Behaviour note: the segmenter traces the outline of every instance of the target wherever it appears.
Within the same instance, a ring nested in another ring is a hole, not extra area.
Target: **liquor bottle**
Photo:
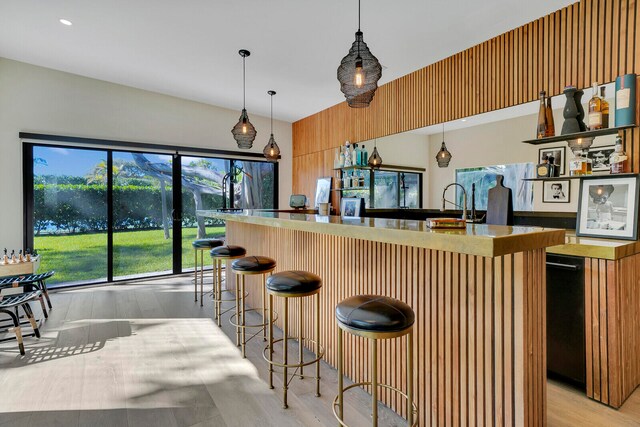
[[[589,102],[588,109],[588,126],[589,130],[594,130],[601,129],[603,126],[602,105],[600,97],[598,95],[598,86],[597,82],[593,82],[593,95]]]
[[[624,152],[622,138],[617,135],[614,152],[610,155],[609,159],[610,169],[610,173],[613,174],[625,173],[629,171],[628,167],[629,163],[627,154]]]
[[[368,153],[364,144],[363,144],[361,152],[361,166],[367,166],[368,158]]]
[[[539,95],[540,95],[540,102],[538,118],[537,131],[537,139],[544,138],[547,134],[548,130],[548,125],[547,120],[545,103],[546,93],[545,91],[541,91]]]
[[[551,101],[551,97],[547,97],[546,100],[545,116],[547,124],[547,128],[545,134],[546,137],[550,137],[555,136],[555,128]]]
[[[357,166],[357,150],[358,144],[354,144],[352,145],[351,154],[351,163],[353,166]]]
[[[344,167],[349,167],[352,165],[351,160],[351,149],[350,142],[346,141],[344,152]]]
[[[537,175],[537,177],[550,177],[551,167],[550,169],[549,161],[547,155],[543,155],[542,163],[538,164],[536,169]]]
[[[584,151],[579,150],[574,153],[576,157],[569,161],[570,176],[583,176],[592,174],[592,160],[587,157]]]
[[[609,104],[607,100],[606,102],[605,91],[606,87],[602,86],[601,88],[600,86],[601,109],[602,115],[602,127],[604,128],[608,128],[609,126]]]
[[[555,177],[559,176],[559,166],[555,164],[555,158],[552,156],[548,156],[549,173],[548,177]]]

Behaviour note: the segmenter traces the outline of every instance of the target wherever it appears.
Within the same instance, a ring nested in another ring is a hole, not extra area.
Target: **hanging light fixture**
[[[448,167],[452,157],[451,153],[448,150],[445,143],[444,138],[444,122],[443,124],[443,129],[442,133],[443,135],[443,139],[441,147],[439,151],[436,156],[436,159],[439,167],[443,168]]]
[[[238,53],[243,59],[243,107],[239,121],[233,128],[232,131],[233,136],[237,143],[239,149],[251,149],[257,134],[255,127],[250,122],[245,106],[246,101],[245,72],[245,58],[251,54],[248,50],[242,49]]]
[[[273,163],[277,162],[280,154],[280,150],[274,138],[273,131],[273,96],[277,93],[270,89],[267,93],[271,96],[271,132],[269,140],[263,151],[265,157],[268,161]]]
[[[349,106],[355,108],[361,108],[368,107],[374,96],[377,88],[377,83],[381,77],[382,73],[382,67],[376,57],[371,53],[363,39],[363,34],[360,28],[360,0],[358,0],[358,30],[355,34],[355,39],[348,54],[343,58],[337,72],[337,77],[341,86],[341,90],[344,94]]]
[[[377,147],[377,139],[375,139],[374,142],[374,149],[368,160],[368,166],[374,169],[378,169],[381,167],[382,163],[382,159],[378,152]]]

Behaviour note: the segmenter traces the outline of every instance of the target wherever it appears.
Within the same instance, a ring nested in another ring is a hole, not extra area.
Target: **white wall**
[[[19,132],[29,132],[209,148],[239,151],[230,131],[239,118],[240,112],[177,98],[0,58],[0,247],[20,248],[22,244],[23,224],[22,173],[21,143],[18,137]],[[292,140],[290,123],[274,121],[274,134],[281,149],[279,199],[280,206],[286,208],[291,191],[291,164]],[[259,134],[251,152],[261,152],[269,137],[269,118],[249,115]]]

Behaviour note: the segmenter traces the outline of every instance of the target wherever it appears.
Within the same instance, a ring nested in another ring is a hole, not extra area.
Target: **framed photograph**
[[[550,180],[548,181],[543,181],[543,186],[542,199],[543,203],[570,203],[570,180]]]
[[[588,158],[592,159],[593,172],[602,172],[610,170],[609,156],[615,149],[615,145],[606,145],[608,146],[591,147],[588,149],[587,156]]]
[[[585,178],[581,179],[577,215],[576,236],[598,237],[631,240],[636,240],[638,236],[637,227],[638,214],[639,182],[640,176],[636,175],[617,177],[613,175]]]
[[[362,207],[364,204],[362,198],[342,198],[341,203],[341,216],[348,218],[359,218],[362,213]]]
[[[542,163],[544,155],[545,156],[554,158],[554,164],[560,166],[560,175],[565,175],[565,169],[566,147],[561,146],[559,147],[547,147],[539,149],[539,155],[538,164]]]
[[[329,203],[331,187],[332,177],[323,177],[317,179],[317,183],[315,197],[315,208],[318,208],[320,203]]]

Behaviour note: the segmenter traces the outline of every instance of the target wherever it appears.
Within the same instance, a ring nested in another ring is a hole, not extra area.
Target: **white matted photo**
[[[565,175],[565,167],[566,147],[561,146],[559,147],[547,147],[539,149],[539,157],[538,164],[542,163],[545,156],[554,158],[553,164],[558,165],[560,168],[559,175]]]
[[[577,224],[576,235],[583,236],[637,240],[638,201],[639,193],[639,175],[619,177],[612,176],[582,179],[581,183],[577,216]]]
[[[570,180],[549,180],[547,181],[543,181],[543,188],[542,199],[543,203],[570,203]]]
[[[341,216],[349,218],[359,218],[361,215],[361,206],[364,205],[362,198],[343,198],[341,202]]]
[[[615,145],[609,145],[605,146],[595,147],[590,147],[587,153],[587,157],[592,160],[592,168],[593,172],[608,171],[610,170],[609,156],[613,153],[615,149]]]
[[[330,199],[331,183],[333,177],[323,177],[317,179],[317,184],[315,198],[315,207],[318,208],[320,203],[328,203]]]

